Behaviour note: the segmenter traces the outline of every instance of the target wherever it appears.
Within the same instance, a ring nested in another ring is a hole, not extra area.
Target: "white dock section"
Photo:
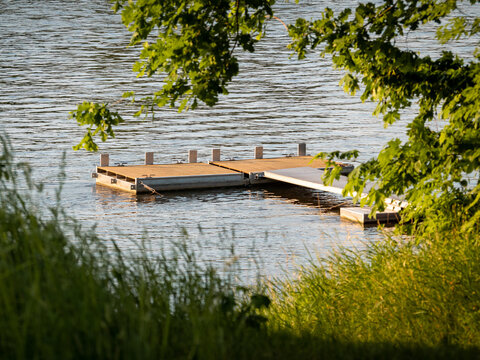
[[[340,179],[334,180],[332,184],[328,186],[323,184],[322,177],[324,173],[324,169],[319,169],[308,167],[302,167],[298,168],[294,168],[266,171],[263,174],[264,177],[270,179],[310,188],[342,195],[343,190],[347,182],[347,176],[340,176]],[[386,199],[387,205],[387,209],[382,212],[377,212],[376,217],[369,217],[370,209],[356,207],[340,208],[340,217],[364,224],[367,223],[381,223],[398,222],[399,218],[398,211],[407,205],[407,203],[397,198]],[[364,187],[365,192],[361,194],[361,197],[367,196],[367,192],[373,187],[373,184],[368,184]]]
[[[325,170],[309,167],[299,167],[297,168],[292,168],[269,171],[264,171],[263,176],[270,179],[319,190],[335,193],[341,195],[343,190],[347,182],[347,176],[341,176],[339,180],[336,180],[329,186],[324,185],[322,179]]]
[[[340,208],[340,217],[348,220],[362,224],[392,223],[397,223],[400,219],[400,214],[396,211],[387,209],[382,212],[377,212],[374,217],[370,217],[371,208],[366,207],[362,208],[358,207],[346,207],[344,208]]]

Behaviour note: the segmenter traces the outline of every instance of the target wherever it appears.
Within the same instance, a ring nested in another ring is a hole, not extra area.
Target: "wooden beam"
[[[218,149],[212,149],[212,161],[220,161],[220,149],[216,148]]]
[[[306,156],[306,143],[299,143],[298,146],[298,156]]]
[[[255,147],[254,155],[254,159],[263,159],[263,146],[259,146]]]
[[[153,165],[154,161],[154,153],[152,152],[146,152],[145,155],[145,165]]]
[[[105,154],[100,154],[100,166],[109,166],[109,154],[107,154],[103,153]]]
[[[188,163],[196,163],[197,161],[197,150],[189,150],[188,155]]]

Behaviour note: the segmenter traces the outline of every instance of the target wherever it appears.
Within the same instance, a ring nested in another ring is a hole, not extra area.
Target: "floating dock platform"
[[[282,182],[319,190],[331,192],[341,195],[347,180],[346,175],[353,170],[353,165],[338,163],[342,168],[342,177],[329,186],[323,185],[322,176],[327,165],[325,161],[306,155],[306,144],[298,144],[298,156],[293,156],[263,159],[263,147],[255,147],[254,159],[220,161],[220,149],[212,149],[212,160],[207,163],[197,163],[197,150],[190,150],[188,156],[188,163],[166,164],[154,164],[154,154],[150,152],[145,153],[145,164],[129,166],[121,165],[109,166],[109,154],[102,154],[100,158],[100,164],[92,175],[96,180],[97,184],[128,192],[133,194],[146,193],[150,192],[155,193],[173,190],[183,190],[258,185],[270,182]],[[364,224],[371,222],[391,222],[399,219],[398,212],[404,204],[398,199],[389,199],[390,206],[385,213],[377,213],[376,218],[369,218],[370,209],[361,208],[342,208],[340,212],[341,217]]]
[[[185,164],[151,165],[121,166],[102,166],[98,167],[96,172],[97,184],[103,185],[136,194],[144,192],[195,189],[218,187],[240,186],[245,185],[244,177],[241,173],[205,163],[187,163]]]
[[[190,150],[188,156],[188,163],[166,164],[154,164],[154,155],[150,152],[145,153],[145,164],[129,166],[109,166],[109,154],[101,154],[100,164],[93,175],[96,179],[97,184],[136,194],[157,191],[181,190],[252,185],[274,181],[274,179],[269,179],[264,176],[265,171],[269,171],[290,168],[310,167],[323,171],[327,165],[324,161],[305,154],[305,147],[300,144],[298,156],[293,156],[267,159],[263,159],[263,147],[255,147],[255,159],[220,161],[220,150],[215,148],[212,152],[212,160],[207,163],[197,163],[197,150]],[[344,167],[344,172],[348,173],[353,170],[353,165],[339,164]]]
[[[381,212],[377,212],[374,217],[370,217],[371,208],[364,207],[366,208],[357,207],[344,207],[340,209],[340,217],[344,219],[359,223],[363,225],[372,224],[376,224],[380,223],[385,224],[394,224],[400,222],[400,217],[399,212],[390,208],[385,209],[385,211]]]

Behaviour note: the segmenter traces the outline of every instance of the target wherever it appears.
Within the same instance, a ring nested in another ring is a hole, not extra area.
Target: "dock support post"
[[[212,159],[213,163],[215,161],[220,161],[220,149],[212,149]]]
[[[254,159],[263,159],[263,146],[259,146],[255,147],[254,155]]]
[[[298,156],[306,156],[306,143],[299,143],[298,146]]]
[[[109,154],[100,154],[100,166],[109,166]]]
[[[188,162],[191,163],[196,163],[197,161],[197,150],[189,150],[188,155]]]
[[[154,161],[154,153],[152,152],[146,152],[145,155],[145,165],[153,165]]]

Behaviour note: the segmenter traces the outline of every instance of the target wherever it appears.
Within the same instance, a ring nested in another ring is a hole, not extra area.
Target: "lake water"
[[[98,234],[105,239],[115,239],[121,248],[130,249],[147,234],[154,252],[184,237],[182,228],[188,232],[188,240],[203,259],[221,264],[229,257],[232,243],[239,258],[237,265],[247,273],[259,261],[262,273],[273,277],[317,254],[324,255],[337,246],[360,247],[364,241],[374,241],[381,236],[375,228],[362,228],[354,224],[340,220],[337,206],[346,200],[329,194],[291,186],[276,186],[165,193],[163,197],[149,196],[136,197],[96,186],[90,176],[98,162],[99,155],[71,150],[84,133],[67,116],[83,100],[115,103],[124,91],[133,90],[144,95],[161,86],[160,79],[137,79],[130,69],[137,55],[135,49],[126,49],[130,35],[121,24],[118,16],[112,15],[107,1],[91,0],[67,2],[55,0],[35,1],[20,0],[10,1],[0,0],[0,129],[9,135],[18,160],[27,161],[33,166],[35,181],[47,183],[47,203],[53,203],[52,189],[58,187],[62,153],[66,152],[66,174],[62,205],[87,227],[96,224]],[[338,84],[342,74],[333,69],[330,62],[313,54],[301,62],[289,56],[287,32],[279,22],[271,20],[268,35],[253,54],[240,54],[241,73],[230,87],[230,95],[222,98],[217,106],[179,114],[173,109],[159,109],[153,122],[132,118],[133,109],[124,104],[118,104],[127,122],[117,129],[117,138],[101,144],[101,152],[109,152],[111,162],[142,163],[145,151],[154,151],[157,164],[186,160],[188,149],[198,149],[200,161],[208,161],[212,148],[220,147],[224,158],[252,158],[254,146],[263,145],[265,157],[274,157],[296,152],[296,143],[307,142],[307,152],[313,154],[322,151],[359,149],[361,161],[372,158],[392,136],[404,137],[402,122],[385,130],[380,120],[372,116],[373,104],[362,104],[359,99],[345,94]],[[301,4],[278,2],[277,15],[289,24],[299,17],[314,17],[326,6],[337,8],[355,5],[353,1],[306,1]],[[439,50],[431,40],[432,32],[405,39],[405,45],[436,54]]]

